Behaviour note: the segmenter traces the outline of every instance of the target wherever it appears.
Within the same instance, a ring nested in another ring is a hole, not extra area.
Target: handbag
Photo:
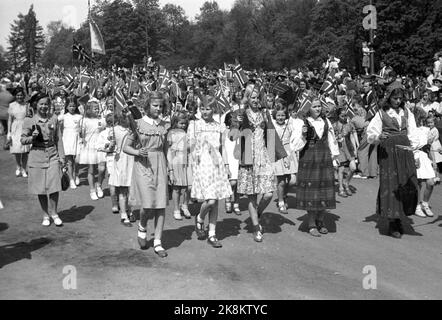
[[[67,172],[67,170],[64,166],[64,168],[62,168],[62,174],[61,181],[62,191],[65,191],[69,188],[70,184],[70,180],[69,176]]]

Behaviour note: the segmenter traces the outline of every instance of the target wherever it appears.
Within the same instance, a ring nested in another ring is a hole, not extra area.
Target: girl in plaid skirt
[[[320,101],[316,99],[312,103],[308,116],[304,121],[304,126],[296,126],[293,135],[291,150],[299,150],[299,163],[296,187],[296,194],[295,209],[307,210],[309,232],[312,236],[319,237],[323,234],[327,234],[328,231],[324,224],[324,217],[327,209],[335,209],[336,205],[334,183],[334,172],[333,163],[338,164],[339,149],[334,133],[333,128],[329,120],[321,116],[321,105]]]

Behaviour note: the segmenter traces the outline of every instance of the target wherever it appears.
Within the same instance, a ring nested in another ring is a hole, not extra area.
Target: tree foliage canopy
[[[199,14],[191,21],[180,6],[170,4],[160,7],[158,0],[98,0],[90,12],[100,28],[106,47],[106,55],[95,57],[98,66],[110,66],[114,64],[128,67],[141,63],[147,55],[172,69],[181,65],[194,66],[220,67],[225,62],[232,62],[237,58],[245,68],[282,69],[303,66],[320,66],[330,53],[341,59],[341,65],[355,71],[361,71],[362,52],[360,43],[369,40],[369,33],[362,28],[363,8],[369,1],[350,0],[236,0],[230,11],[221,10],[216,1],[207,1],[201,6]],[[441,50],[442,28],[442,0],[374,0],[378,15],[378,27],[374,44],[376,61],[383,60],[400,73],[422,73],[426,66],[431,65],[434,53]],[[88,24],[86,20],[77,31],[65,28],[56,21],[48,27],[50,39],[41,61],[47,66],[54,64],[70,65],[70,53],[73,37],[85,47],[90,49]],[[30,18],[20,15],[11,27],[9,56],[14,65],[20,65],[31,59],[30,52],[38,59],[38,50],[33,50],[29,37],[25,40],[24,24],[31,25]]]

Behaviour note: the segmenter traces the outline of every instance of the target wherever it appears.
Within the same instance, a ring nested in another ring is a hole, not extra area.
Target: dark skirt
[[[384,217],[391,219],[398,219],[404,215],[410,216],[414,214],[418,203],[418,185],[416,169],[413,152],[401,149],[397,147],[399,145],[410,146],[409,138],[405,135],[397,135],[390,137],[381,143],[378,150],[379,173],[380,182],[377,203],[377,213]]]
[[[299,166],[296,185],[296,195],[295,208],[300,210],[315,211],[319,211],[336,208],[336,202],[334,182],[334,170],[332,160],[327,141],[325,140],[316,142],[308,142],[306,146],[300,153]]]

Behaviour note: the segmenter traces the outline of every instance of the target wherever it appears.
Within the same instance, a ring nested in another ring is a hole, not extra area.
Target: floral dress
[[[246,109],[246,115],[252,127],[251,134],[245,137],[246,141],[245,146],[250,145],[251,147],[252,165],[241,165],[238,174],[238,193],[240,194],[249,195],[270,193],[276,190],[276,185],[273,167],[265,144],[265,121],[262,113],[260,112],[255,113],[250,109]]]
[[[193,179],[191,197],[200,200],[217,200],[229,198],[233,193],[228,178],[228,174],[223,160],[219,150],[221,145],[221,137],[225,129],[216,121],[207,122],[202,120],[191,121],[188,130],[188,139],[191,150],[190,156],[192,165]]]

